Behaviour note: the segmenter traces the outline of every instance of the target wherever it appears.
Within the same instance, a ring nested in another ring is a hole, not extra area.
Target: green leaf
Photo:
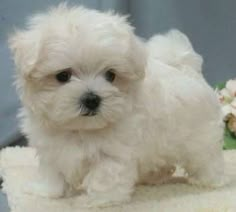
[[[228,149],[236,149],[236,138],[233,134],[233,132],[232,134],[226,126],[225,131],[224,138],[224,142],[223,149],[227,150]]]
[[[226,82],[222,82],[224,83],[220,83],[215,86],[216,89],[220,90],[224,88],[225,88],[226,84]]]

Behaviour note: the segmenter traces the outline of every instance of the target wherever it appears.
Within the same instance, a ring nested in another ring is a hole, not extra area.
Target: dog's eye
[[[63,83],[65,83],[69,81],[71,77],[72,73],[72,69],[71,68],[67,68],[62,70],[57,74],[56,73],[56,78],[58,82]]]
[[[110,82],[113,82],[116,76],[113,69],[108,70],[105,74],[105,79]]]

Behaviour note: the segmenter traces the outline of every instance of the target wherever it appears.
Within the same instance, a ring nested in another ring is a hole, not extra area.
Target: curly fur
[[[90,204],[100,205],[128,200],[137,183],[148,181],[149,173],[160,175],[159,171],[168,166],[172,170],[177,165],[182,166],[188,174],[189,183],[208,186],[216,186],[221,184],[224,169],[222,154],[223,126],[221,110],[214,92],[206,82],[201,73],[202,58],[193,49],[191,44],[186,36],[174,29],[166,34],[155,36],[145,43],[133,33],[133,29],[124,17],[110,12],[103,13],[81,7],[69,7],[64,3],[44,13],[36,15],[31,18],[26,29],[16,32],[10,37],[9,41],[17,69],[17,79],[16,84],[23,106],[20,114],[22,130],[28,138],[30,145],[36,147],[41,161],[40,182],[33,184],[30,192],[49,197],[61,197],[67,194],[72,190],[81,190],[86,192],[92,199]],[[99,112],[96,116],[82,116],[82,111],[78,104],[79,99],[88,91],[93,91],[103,99]],[[56,81],[55,76],[58,71],[71,66],[74,72],[69,83],[61,84]],[[111,67],[115,71],[116,77],[113,83],[107,82],[104,77],[104,72]]]

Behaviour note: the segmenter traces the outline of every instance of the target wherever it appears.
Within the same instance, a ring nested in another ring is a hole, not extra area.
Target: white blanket
[[[140,186],[135,193],[131,202],[118,206],[102,209],[95,208],[93,209],[85,209],[80,207],[81,203],[84,200],[79,196],[66,199],[51,199],[41,198],[37,196],[28,195],[23,192],[24,188],[31,179],[35,177],[38,164],[38,161],[35,150],[31,148],[7,148],[1,151],[0,156],[0,173],[4,179],[3,188],[4,192],[7,194],[9,205],[12,212],[90,212],[94,211],[98,212],[102,211],[107,212],[143,212],[178,212],[176,211],[185,212],[236,212],[236,151],[225,151],[226,173],[230,180],[229,184],[221,188],[215,190],[199,188],[184,184],[168,184],[156,186]]]

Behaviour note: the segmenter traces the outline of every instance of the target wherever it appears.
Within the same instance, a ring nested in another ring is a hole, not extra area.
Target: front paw
[[[25,193],[34,195],[39,196],[46,198],[59,198],[64,196],[65,191],[64,184],[60,183],[60,184],[51,183],[44,181],[32,181],[34,182],[29,182],[24,188],[23,190]]]

